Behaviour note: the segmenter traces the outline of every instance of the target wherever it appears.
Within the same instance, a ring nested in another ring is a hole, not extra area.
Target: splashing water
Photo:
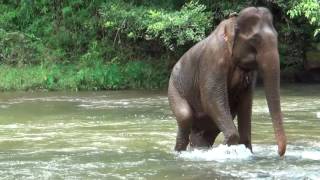
[[[244,160],[248,159],[253,156],[252,155],[251,151],[248,149],[243,145],[230,146],[224,145],[220,145],[207,150],[201,150],[197,149],[190,151],[186,151],[179,154],[178,155],[179,158],[182,158],[187,160],[198,161],[212,161],[223,162],[231,160]]]
[[[313,151],[305,151],[307,152],[302,152],[301,157],[303,159],[318,160],[320,160],[320,151],[317,152]]]

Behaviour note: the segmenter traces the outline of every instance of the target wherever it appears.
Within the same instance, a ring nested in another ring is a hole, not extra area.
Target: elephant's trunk
[[[278,147],[278,153],[281,157],[285,154],[286,148],[286,137],[284,129],[281,109],[280,102],[280,72],[279,55],[277,50],[271,50],[263,53],[258,56],[257,57],[260,70],[263,76],[265,92],[268,106],[269,110],[271,116],[276,139]]]

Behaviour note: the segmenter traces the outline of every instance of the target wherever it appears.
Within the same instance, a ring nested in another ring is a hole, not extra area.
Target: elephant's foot
[[[251,152],[253,152],[252,149],[252,144],[250,143],[246,144],[245,143],[246,148],[250,149]]]
[[[176,140],[175,151],[185,151],[187,147],[187,146],[189,143],[189,136],[190,132],[183,131],[179,130],[177,134]]]
[[[250,141],[248,140],[240,140],[239,144],[241,144],[245,145],[246,148],[250,149],[251,153],[252,151],[252,145]]]
[[[229,133],[225,135],[224,145],[225,144],[229,145],[228,146],[232,145],[236,145],[239,144],[240,137],[238,132],[232,132],[234,133]]]

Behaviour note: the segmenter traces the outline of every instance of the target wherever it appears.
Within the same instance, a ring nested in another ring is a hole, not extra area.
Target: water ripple
[[[169,108],[167,97],[159,94],[130,92],[71,93],[67,96],[56,93],[51,93],[36,95],[23,94],[23,96],[6,97],[0,101],[0,177],[6,179],[179,179],[314,179],[320,178],[319,166],[320,148],[319,110],[320,105],[319,94],[314,93],[307,96],[301,92],[306,91],[304,86],[302,91],[292,93],[292,89],[287,89],[287,94],[282,95],[282,102],[285,126],[289,142],[285,158],[279,158],[274,141],[273,131],[265,98],[259,90],[255,98],[253,110],[253,123],[252,128],[253,154],[243,146],[231,146],[215,145],[213,149],[190,150],[180,153],[173,152],[177,125],[175,119]]]

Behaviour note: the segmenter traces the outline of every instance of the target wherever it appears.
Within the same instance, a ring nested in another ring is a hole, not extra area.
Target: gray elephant
[[[281,109],[280,104],[280,77],[279,56],[277,44],[277,33],[273,25],[273,20],[272,15],[268,9],[261,7],[249,7],[242,10],[238,16],[232,16],[221,22],[213,32],[206,38],[195,45],[183,55],[173,68],[169,82],[168,95],[170,106],[176,118],[178,129],[176,140],[175,151],[185,151],[188,145],[195,147],[211,147],[220,131],[224,136],[224,144],[230,145],[243,144],[252,151],[251,136],[251,121],[253,93],[257,71],[261,73],[263,77],[267,102],[275,133],[275,137],[278,147],[278,155],[283,156],[286,150],[286,137],[284,129]],[[233,120],[237,116],[238,124],[238,130],[233,121]]]

